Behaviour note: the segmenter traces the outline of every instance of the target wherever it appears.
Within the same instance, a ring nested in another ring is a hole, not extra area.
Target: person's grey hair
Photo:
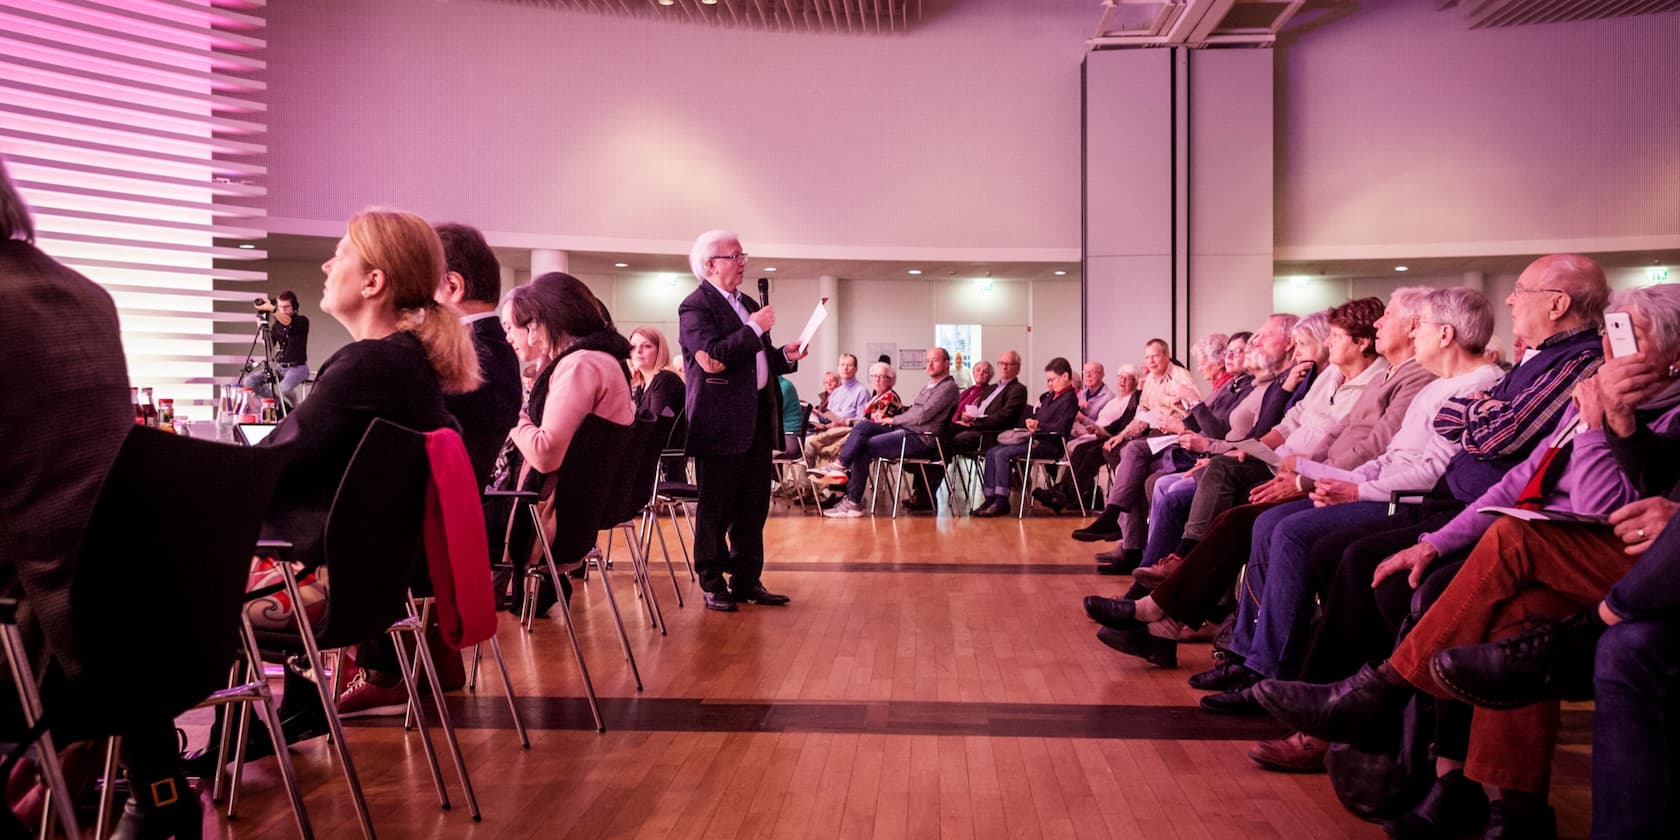
[[[30,209],[12,182],[6,169],[4,159],[0,157],[0,240],[21,240],[32,244],[36,236]]]
[[[1541,258],[1534,263],[1541,271],[1539,287],[1561,289],[1569,295],[1572,308],[1585,324],[1602,327],[1604,312],[1610,300],[1611,295],[1607,279],[1602,268],[1591,258],[1577,254],[1553,254]]]
[[[989,361],[982,359],[975,362],[973,366],[973,372],[978,373],[982,367],[986,368],[988,370],[995,370],[993,364]]]
[[[1129,363],[1120,365],[1115,371],[1116,377],[1123,377],[1128,376],[1134,379],[1139,378],[1139,373],[1135,365]]]
[[[1205,361],[1210,362],[1215,359],[1222,359],[1225,350],[1231,339],[1226,334],[1214,333],[1204,337],[1193,345],[1191,351],[1193,363],[1198,365]]]
[[[878,374],[885,374],[892,381],[896,381],[897,375],[896,371],[893,366],[887,363],[878,361],[871,364],[869,371],[869,375],[871,378]]]
[[[1299,316],[1292,313],[1272,313],[1268,318],[1266,323],[1269,324],[1274,320],[1279,321],[1286,336],[1291,334],[1300,320]]]
[[[706,279],[706,264],[708,259],[720,255],[715,252],[720,243],[731,240],[739,241],[739,237],[735,232],[724,230],[711,230],[699,235],[690,251],[689,260],[692,272],[703,283]]]
[[[1680,352],[1680,284],[1660,284],[1620,291],[1612,298],[1609,308],[1619,310],[1634,310],[1650,322],[1649,337],[1657,346],[1653,348],[1640,347],[1640,351],[1659,364]]]
[[[1465,287],[1454,287],[1432,291],[1426,298],[1423,316],[1435,323],[1452,327],[1456,342],[1466,351],[1473,354],[1482,354],[1493,334],[1495,315],[1493,305],[1481,292]]]
[[[1426,299],[1433,290],[1427,287],[1401,287],[1392,292],[1384,313],[1385,318],[1390,315],[1414,320],[1421,316]]]
[[[1328,309],[1310,314],[1296,323],[1292,332],[1306,335],[1316,343],[1322,345],[1326,342],[1330,331],[1329,315]]]

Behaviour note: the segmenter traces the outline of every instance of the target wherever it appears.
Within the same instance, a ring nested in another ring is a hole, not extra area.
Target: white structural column
[[[1181,358],[1196,335],[1247,329],[1270,311],[1272,294],[1273,200],[1272,52],[1268,49],[1209,50],[1174,48],[1110,50],[1088,53],[1084,63],[1084,245],[1083,330],[1086,359],[1127,360],[1139,358],[1143,342],[1156,336],[1170,341]]]
[[[819,328],[808,349],[812,365],[820,371],[831,370],[839,355],[839,338],[841,327],[838,293],[839,279],[833,275],[822,275],[817,278],[819,298],[827,298],[828,318]],[[790,338],[797,338],[799,329],[803,328],[805,315],[790,313],[789,324],[795,331]],[[863,367],[859,372],[866,380],[867,368]]]
[[[550,272],[562,272],[569,273],[569,253],[561,250],[545,249],[533,249],[531,253],[531,276],[534,278]]]

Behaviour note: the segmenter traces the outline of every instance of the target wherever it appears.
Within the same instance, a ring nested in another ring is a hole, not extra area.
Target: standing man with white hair
[[[779,392],[774,377],[795,371],[803,354],[796,343],[777,349],[767,335],[775,323],[775,310],[739,293],[748,257],[735,233],[715,229],[699,236],[690,251],[691,270],[701,282],[679,307],[679,342],[684,355],[688,428],[687,453],[696,457],[698,492],[695,527],[694,562],[708,610],[735,611],[738,602],[785,606],[791,599],[765,590],[760,578],[764,562],[763,527],[768,512],[772,473],[772,451],[781,447]]]

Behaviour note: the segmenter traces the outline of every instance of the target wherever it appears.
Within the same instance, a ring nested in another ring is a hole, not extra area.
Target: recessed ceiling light
[[[766,272],[776,272],[777,268],[773,266],[768,266],[763,269]]]
[[[1397,272],[1405,272],[1409,270],[1408,266],[1402,265],[1398,265],[1393,268]]]
[[[256,246],[250,243],[243,243],[238,246],[241,249],[254,249]]]
[[[1055,276],[1064,276],[1068,273],[1064,270],[1057,270],[1053,272]]]
[[[922,274],[922,270],[918,269],[910,269],[907,273],[913,276],[918,276]]]
[[[616,262],[613,267],[620,268],[625,268],[629,267],[628,263],[620,262]]]
[[[702,4],[707,5],[716,5],[719,0],[701,0]]]
[[[676,0],[658,0],[659,5],[666,6],[670,6],[675,5]]]

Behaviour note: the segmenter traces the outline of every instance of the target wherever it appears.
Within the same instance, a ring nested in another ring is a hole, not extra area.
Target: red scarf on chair
[[[497,626],[483,513],[470,460],[459,434],[449,428],[425,433],[430,469],[424,527],[424,543],[436,604],[436,611],[442,639],[452,648],[463,649],[493,636]]]

